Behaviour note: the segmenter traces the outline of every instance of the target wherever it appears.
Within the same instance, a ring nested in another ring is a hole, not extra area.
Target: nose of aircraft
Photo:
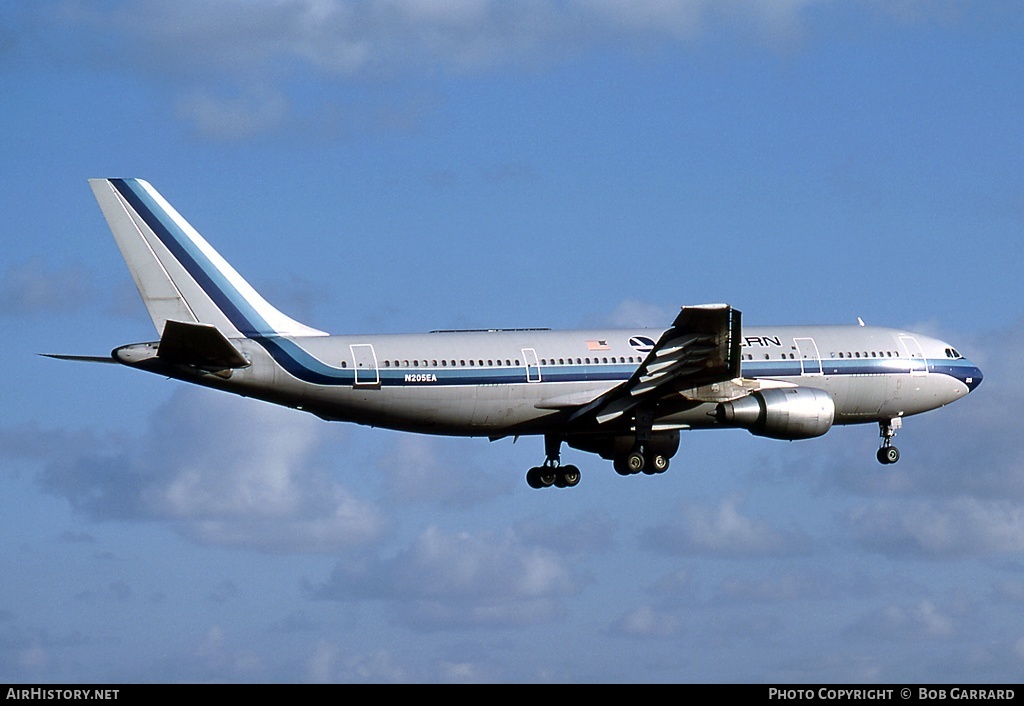
[[[963,369],[964,372],[962,380],[967,385],[969,392],[973,392],[981,383],[984,377],[982,371],[975,365],[971,363]]]

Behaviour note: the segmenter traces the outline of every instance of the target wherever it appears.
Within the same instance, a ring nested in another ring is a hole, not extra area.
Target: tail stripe
[[[163,198],[144,182],[134,179],[109,179],[110,183],[125,202],[133,209],[236,329],[246,337],[284,335],[326,335],[322,332],[304,326],[282,314],[266,302]]]

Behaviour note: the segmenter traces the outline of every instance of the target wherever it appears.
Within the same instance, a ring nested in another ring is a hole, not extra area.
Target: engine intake
[[[784,440],[808,439],[823,435],[831,428],[835,414],[835,405],[829,393],[819,389],[804,387],[770,389],[756,392],[742,398],[718,404],[716,408],[716,418],[724,425],[745,428],[755,435]]]

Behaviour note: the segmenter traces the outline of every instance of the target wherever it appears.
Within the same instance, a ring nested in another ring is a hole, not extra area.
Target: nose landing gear
[[[902,418],[896,417],[887,421],[879,422],[880,436],[882,439],[881,446],[876,455],[877,460],[884,465],[888,465],[896,463],[900,457],[900,453],[897,447],[891,445],[891,440],[896,434],[896,430],[902,427]]]

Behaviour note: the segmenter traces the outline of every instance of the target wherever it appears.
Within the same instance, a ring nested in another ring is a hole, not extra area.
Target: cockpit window
[[[958,351],[952,348],[946,348],[945,351],[947,358],[956,359],[962,359],[963,357]]]

